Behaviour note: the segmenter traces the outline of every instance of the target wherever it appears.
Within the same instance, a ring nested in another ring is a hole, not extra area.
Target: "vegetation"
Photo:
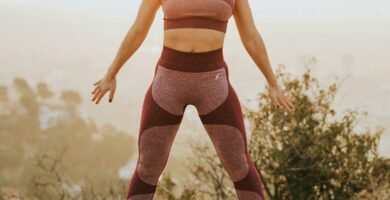
[[[259,94],[259,111],[253,111],[246,109],[246,117],[251,121],[253,134],[249,146],[255,163],[263,178],[267,195],[272,199],[348,199],[365,189],[372,189],[372,181],[379,176],[388,175],[389,171],[381,170],[384,174],[372,173],[383,168],[383,158],[379,157],[377,148],[380,136],[383,132],[382,127],[372,131],[368,129],[361,132],[356,131],[358,111],[348,110],[338,115],[332,104],[340,84],[337,82],[323,88],[311,73],[308,67],[299,79],[292,79],[281,67],[277,72],[277,76],[283,81],[286,89],[290,93],[296,107],[293,112],[278,110],[271,104],[266,94]]]
[[[92,119],[82,117],[79,112],[78,107],[82,101],[80,96],[77,92],[70,90],[63,91],[55,99],[55,93],[44,83],[38,83],[35,87],[31,87],[25,79],[15,78],[12,85],[8,87],[4,85],[0,86],[0,185],[2,196],[19,196],[38,199],[69,199],[66,192],[66,188],[74,185],[87,186],[83,189],[95,190],[91,194],[99,193],[98,185],[105,184],[109,181],[120,181],[118,175],[118,169],[126,164],[128,160],[135,156],[136,143],[134,138],[108,124],[98,127]],[[122,191],[123,196],[126,191]]]

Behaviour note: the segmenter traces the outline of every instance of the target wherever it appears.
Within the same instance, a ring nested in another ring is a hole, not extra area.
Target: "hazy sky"
[[[138,128],[140,116],[140,108],[144,93],[152,77],[153,68],[161,49],[163,33],[162,27],[162,9],[157,14],[156,19],[144,43],[122,69],[118,76],[119,84],[114,104],[108,106],[105,102],[97,107],[89,102],[91,83],[102,76],[111,61],[123,37],[135,18],[141,0],[62,0],[0,0],[0,84],[9,84],[15,76],[21,76],[33,83],[46,80],[54,89],[71,88],[78,90],[85,99],[82,111],[87,115],[92,115],[100,122],[108,121],[135,134]],[[335,107],[341,111],[348,108],[355,108],[369,113],[368,118],[361,118],[361,127],[381,125],[387,128],[380,147],[383,154],[390,155],[390,105],[390,88],[388,74],[390,74],[390,0],[345,0],[341,1],[331,0],[275,0],[271,1],[249,0],[256,25],[264,39],[273,67],[284,63],[288,71],[296,75],[304,69],[303,62],[311,56],[315,56],[318,62],[311,68],[324,84],[330,83],[332,76],[349,77],[344,83],[335,102]],[[233,19],[230,20],[226,36],[224,53],[231,72],[231,80],[244,105],[247,99],[254,99],[256,94],[263,91],[265,80],[246,52],[241,43]],[[187,120],[192,119],[196,120],[194,108],[188,110]]]

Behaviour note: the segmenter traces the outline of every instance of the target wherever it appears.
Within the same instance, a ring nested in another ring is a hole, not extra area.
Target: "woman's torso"
[[[178,50],[182,51],[191,52],[197,52],[208,51],[212,50],[217,49],[223,46],[225,33],[220,32],[216,31],[207,29],[195,29],[192,28],[188,29],[180,29],[164,30],[164,38],[163,42],[165,46]]]
[[[163,42],[165,46],[182,51],[191,52],[201,52],[208,51],[220,48],[223,46],[225,35],[225,33],[217,30],[202,28],[178,28],[174,29],[170,29],[164,30],[164,37]],[[187,15],[206,15],[210,17],[214,17],[223,20],[228,20],[232,14],[232,10],[234,7],[234,0],[196,0],[198,4],[192,6],[199,8],[199,12],[192,14],[189,13],[190,9],[194,0],[161,0],[162,4],[167,3],[163,7],[163,11],[164,11],[172,15],[172,18],[177,18],[181,16]],[[213,4],[219,7],[219,10],[212,9],[208,9],[207,6],[213,6]],[[182,3],[184,2],[189,5],[183,6],[184,5],[175,6],[179,3]],[[233,4],[229,7],[228,3]],[[202,2],[202,6],[198,5]],[[215,1],[213,2],[206,2],[208,1]],[[182,12],[188,12],[185,14]]]

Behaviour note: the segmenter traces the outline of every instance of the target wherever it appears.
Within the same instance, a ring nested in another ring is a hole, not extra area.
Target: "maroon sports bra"
[[[164,15],[164,30],[170,29],[181,28],[201,28],[212,29],[226,33],[226,31],[229,18],[232,16],[235,5],[235,0],[162,0],[162,8]]]

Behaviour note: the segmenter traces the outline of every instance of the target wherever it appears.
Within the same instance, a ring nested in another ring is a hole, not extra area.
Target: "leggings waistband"
[[[224,60],[223,51],[223,47],[216,49],[208,51],[200,52],[187,52],[174,49],[163,45],[162,51],[159,59],[158,64],[166,68],[175,70],[179,71],[194,72],[199,72],[210,71],[218,69],[225,66],[226,64]]]

